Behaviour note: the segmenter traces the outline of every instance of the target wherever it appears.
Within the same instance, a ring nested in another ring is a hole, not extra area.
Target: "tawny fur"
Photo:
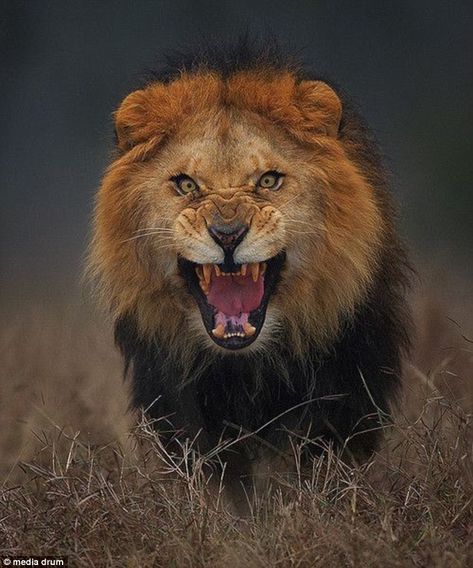
[[[295,352],[302,354],[314,342],[322,348],[329,347],[339,331],[340,324],[363,299],[371,283],[385,241],[390,238],[391,227],[371,181],[373,174],[362,161],[356,161],[356,142],[339,131],[343,105],[333,89],[321,81],[299,80],[294,73],[259,70],[239,72],[226,79],[213,72],[184,73],[168,84],[154,83],[127,96],[115,115],[120,153],[108,169],[98,195],[89,272],[97,279],[102,300],[111,308],[114,318],[133,313],[142,337],[157,337],[173,349],[191,354],[208,340],[202,326],[190,325],[189,315],[198,312],[178,273],[176,263],[178,252],[197,262],[199,242],[208,239],[207,221],[216,211],[227,219],[239,219],[251,226],[250,235],[261,249],[261,261],[283,249],[287,251],[287,261],[277,293],[271,300],[268,315],[287,326]],[[255,194],[253,172],[270,169],[276,166],[287,174],[281,191]],[[177,195],[168,177],[182,170],[200,180],[202,198],[194,201]],[[254,346],[264,346],[264,333]]]
[[[400,384],[401,360],[409,344],[409,317],[405,297],[407,265],[404,249],[395,231],[395,216],[382,163],[369,131],[338,90],[317,79],[311,79],[275,52],[250,49],[244,45],[231,52],[214,50],[178,61],[144,88],[129,94],[115,114],[118,150],[98,193],[89,268],[101,298],[115,320],[115,337],[132,380],[133,406],[145,408],[159,426],[164,416],[172,425],[161,435],[171,447],[192,438],[199,452],[214,455],[214,447],[230,439],[229,451],[218,452],[227,479],[248,482],[259,466],[281,473],[294,445],[305,439],[304,462],[308,464],[323,442],[333,444],[349,456],[364,456],[375,450]],[[210,235],[209,225],[217,219],[225,227],[241,225],[249,229],[232,254],[236,265],[281,258],[282,270],[271,284],[269,264],[265,290],[270,294],[266,318],[254,342],[232,353],[211,339],[179,258],[199,264],[222,264],[223,250]],[[274,170],[285,174],[276,192],[258,185],[261,174]],[[200,191],[184,196],[178,192],[174,179],[181,173],[192,177]]]

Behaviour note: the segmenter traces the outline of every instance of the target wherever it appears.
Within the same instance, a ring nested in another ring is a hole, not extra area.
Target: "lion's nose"
[[[212,225],[208,227],[208,231],[216,243],[227,253],[232,253],[235,249],[242,241],[247,233],[249,228],[247,225],[241,224],[235,225],[230,224],[226,225]]]

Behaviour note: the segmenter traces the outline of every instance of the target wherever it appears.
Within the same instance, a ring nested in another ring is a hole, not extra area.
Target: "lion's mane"
[[[327,325],[311,331],[311,318],[307,316],[307,334],[303,337],[295,332],[297,303],[320,313],[325,298],[336,298],[339,306],[344,292],[343,278],[335,282],[338,259],[334,257],[331,285],[317,289],[302,287],[298,298],[293,298],[272,339],[263,350],[229,355],[212,353],[192,343],[188,334],[174,331],[171,340],[167,334],[174,318],[172,293],[164,288],[140,296],[132,287],[145,289],[150,284],[139,284],[140,272],[123,253],[105,242],[101,225],[107,224],[109,241],[122,239],[120,215],[133,216],[133,202],[118,202],[115,191],[113,206],[104,213],[105,206],[99,202],[91,267],[102,283],[102,294],[108,301],[115,319],[115,336],[133,380],[133,404],[145,408],[156,419],[168,418],[180,437],[197,437],[200,450],[206,451],[224,437],[257,431],[257,438],[247,437],[240,447],[241,470],[262,447],[283,447],[289,431],[312,440],[328,439],[356,454],[370,452],[375,448],[383,422],[399,387],[402,356],[409,343],[409,318],[405,296],[408,268],[405,252],[396,234],[395,218],[382,161],[372,136],[347,99],[335,88],[343,103],[337,138],[356,173],[370,189],[379,217],[379,227],[372,228],[376,250],[368,251],[367,275],[357,279],[363,291],[349,294],[344,309],[327,309]],[[242,89],[243,104],[259,113],[266,103],[265,83],[290,90],[302,80],[314,79],[272,48],[257,54],[246,44],[233,50],[208,49],[197,56],[180,56],[151,79],[170,86],[178,77],[195,88],[197,78],[207,76],[209,88],[205,104],[217,93],[219,83],[257,74],[259,83],[253,89]],[[151,129],[152,116],[141,128],[127,129],[142,102],[137,101],[125,116],[116,113],[124,128],[117,133],[121,152],[104,183],[115,187],[126,176],[132,176],[132,164],[151,150],[157,132]],[[277,108],[294,135],[303,143],[310,143],[310,120],[324,121],[324,108],[311,116],[298,114],[286,92],[281,92]],[[350,205],[339,218],[340,225],[328,229],[350,237],[350,222],[357,226],[364,223],[357,208]],[[148,317],[150,301],[161,306],[155,319]],[[185,111],[184,104],[178,108],[168,99],[169,113],[176,115]],[[125,291],[118,275],[127,271],[131,274]],[[160,124],[163,137],[171,134]],[[338,209],[335,201],[332,205],[335,219]]]

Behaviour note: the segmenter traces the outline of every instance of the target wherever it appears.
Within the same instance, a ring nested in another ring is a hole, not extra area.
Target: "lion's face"
[[[141,222],[144,234],[143,243],[154,258],[160,257],[173,277],[175,293],[192,295],[194,302],[188,302],[183,298],[189,318],[199,309],[205,331],[215,343],[228,349],[240,349],[255,341],[263,327],[268,303],[274,304],[278,294],[278,281],[282,278],[289,278],[295,261],[315,247],[323,234],[323,222],[321,192],[307,170],[307,153],[270,125],[261,124],[242,113],[222,111],[204,117],[183,128],[149,166],[147,183],[142,197],[148,204]],[[185,281],[185,290],[180,289],[177,275]]]
[[[258,337],[270,339],[284,321],[299,338],[329,335],[336,329],[341,313],[351,309],[368,281],[381,225],[371,188],[347,157],[332,124],[316,124],[310,136],[296,136],[289,126],[246,104],[222,104],[209,102],[177,118],[171,132],[160,138],[144,133],[112,167],[103,184],[98,206],[95,251],[105,277],[117,281],[107,286],[115,301],[122,302],[121,310],[134,311],[145,328],[157,327],[209,339],[223,349],[237,350],[258,342]],[[128,142],[138,128],[132,129],[121,108],[117,118],[120,136],[126,131]],[[131,101],[133,114],[140,104],[142,111],[152,98]],[[207,89],[216,87],[210,77]],[[332,116],[334,125],[338,124],[339,116]]]

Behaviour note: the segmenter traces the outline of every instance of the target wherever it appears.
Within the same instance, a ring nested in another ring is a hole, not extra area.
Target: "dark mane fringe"
[[[350,455],[361,457],[368,455],[376,448],[383,428],[388,424],[391,407],[399,392],[402,356],[409,347],[409,318],[404,299],[405,280],[402,263],[401,249],[387,249],[375,282],[366,299],[358,308],[352,321],[348,321],[329,353],[320,352],[314,344],[304,360],[294,357],[290,345],[280,344],[258,362],[254,356],[222,356],[211,361],[202,372],[202,360],[197,356],[192,369],[184,371],[178,357],[171,358],[167,348],[156,341],[147,341],[140,338],[133,316],[125,316],[116,322],[115,338],[132,373],[133,405],[147,409],[152,418],[159,420],[167,416],[178,437],[193,438],[198,436],[197,445],[200,451],[207,452],[217,445],[222,436],[227,439],[258,430],[258,437],[233,448],[239,451],[239,460],[244,466],[251,455],[258,455],[261,441],[274,447],[284,447],[288,434],[305,435],[314,442],[308,446],[306,457],[317,451],[320,440],[331,441],[340,448],[348,449]],[[196,379],[181,386],[180,379],[183,373]],[[168,439],[171,445],[175,439],[172,434]],[[283,417],[272,422],[281,412]],[[261,430],[263,424],[271,425]]]
[[[322,439],[347,452],[350,457],[363,458],[376,449],[383,430],[389,423],[391,411],[400,390],[403,357],[409,352],[411,329],[410,314],[405,300],[409,269],[404,248],[393,232],[387,236],[374,282],[352,319],[346,321],[344,327],[328,353],[320,351],[314,344],[303,360],[296,357],[283,339],[266,354],[218,357],[206,362],[204,353],[198,354],[191,369],[183,369],[178,354],[173,357],[159,339],[147,340],[140,337],[133,315],[125,315],[115,323],[115,340],[125,358],[126,367],[132,374],[133,406],[146,408],[151,417],[159,421],[165,416],[174,434],[166,435],[170,448],[179,437],[197,439],[196,447],[203,452],[211,451],[223,437],[227,439],[258,430],[258,436],[233,447],[233,453],[225,458],[238,460],[234,466],[241,474],[264,445],[283,448],[289,434],[304,435],[313,442],[306,447],[305,459],[318,452]],[[193,379],[180,382],[183,376]]]
[[[271,36],[255,38],[246,33],[239,36],[232,41],[206,41],[193,48],[179,51],[177,50],[166,54],[164,63],[153,69],[148,69],[144,77],[146,82],[160,81],[167,83],[178,77],[182,73],[194,73],[200,71],[214,72],[225,79],[239,72],[260,69],[276,72],[288,70],[295,72],[298,76],[302,71],[302,65],[298,56],[281,47],[278,41]]]

